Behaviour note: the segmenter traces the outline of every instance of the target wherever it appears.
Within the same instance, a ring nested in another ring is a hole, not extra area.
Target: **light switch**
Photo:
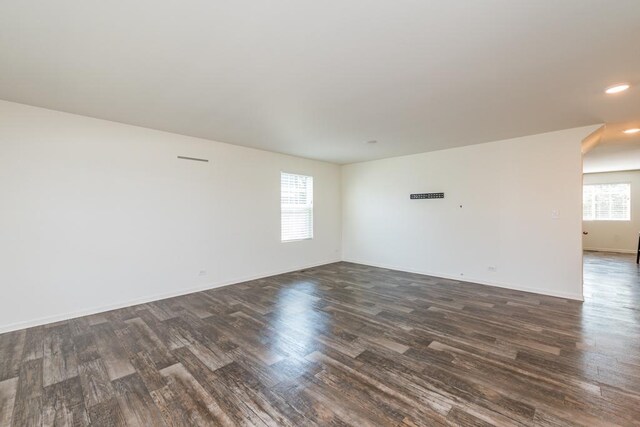
[[[560,218],[560,214],[559,209],[552,209],[551,212],[551,218],[554,219],[558,219]]]

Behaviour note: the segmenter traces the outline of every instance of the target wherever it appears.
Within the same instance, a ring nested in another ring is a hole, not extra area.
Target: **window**
[[[583,220],[587,221],[602,220],[613,220],[630,221],[630,183],[615,183],[613,184],[589,184],[583,186]]]
[[[290,241],[309,239],[313,239],[313,177],[282,172],[281,175],[281,241],[285,242]]]

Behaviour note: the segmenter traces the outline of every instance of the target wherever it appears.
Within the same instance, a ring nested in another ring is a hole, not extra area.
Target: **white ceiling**
[[[585,154],[583,158],[583,173],[590,173],[632,170],[640,170],[640,133],[629,135],[623,133],[624,129],[640,128],[640,120],[630,122],[609,124],[606,125],[599,144]]]
[[[640,119],[640,0],[280,0],[276,1],[158,0],[0,0],[0,95],[2,99],[252,147],[342,163],[441,149],[603,122],[619,122]],[[637,85],[625,94],[606,98],[602,88],[618,81],[630,81]]]

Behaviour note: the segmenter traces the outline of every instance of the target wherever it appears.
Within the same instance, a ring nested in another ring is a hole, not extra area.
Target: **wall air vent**
[[[415,199],[440,199],[444,198],[444,193],[419,193],[415,194],[410,194],[410,199],[414,200]]]

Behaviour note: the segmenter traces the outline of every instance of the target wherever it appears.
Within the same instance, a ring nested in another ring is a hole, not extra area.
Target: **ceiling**
[[[599,143],[583,156],[583,173],[589,173],[606,172],[632,170],[640,170],[640,133],[628,135],[623,132],[625,129],[640,128],[640,120],[622,123],[610,123],[605,126]]]
[[[266,1],[176,0],[56,0],[1,0],[0,5],[0,99],[18,102],[177,133],[339,163],[347,163],[454,147],[598,123],[616,123],[640,119],[640,0],[489,0],[457,2],[446,0],[293,0]],[[627,93],[606,97],[602,88],[622,80],[636,84]]]

